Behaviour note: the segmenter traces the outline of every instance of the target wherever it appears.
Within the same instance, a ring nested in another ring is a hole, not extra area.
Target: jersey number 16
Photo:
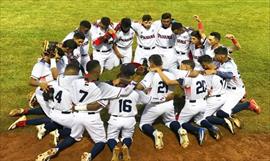
[[[132,101],[130,100],[124,100],[120,99],[119,102],[119,112],[123,112],[121,111],[126,112],[131,112],[132,105],[131,107],[131,105]]]

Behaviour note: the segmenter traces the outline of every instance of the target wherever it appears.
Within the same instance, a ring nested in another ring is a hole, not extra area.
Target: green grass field
[[[8,117],[9,109],[26,106],[27,93],[34,88],[28,86],[28,80],[33,66],[40,55],[42,42],[45,40],[54,40],[61,41],[67,33],[73,30],[79,24],[80,20],[86,19],[92,22],[104,16],[108,16],[114,21],[118,21],[123,17],[130,17],[135,20],[139,20],[143,14],[150,14],[154,19],[158,19],[163,12],[167,11],[171,12],[174,18],[187,26],[197,27],[192,18],[194,14],[199,14],[204,23],[207,33],[214,31],[220,32],[223,36],[227,33],[233,33],[241,43],[242,49],[233,55],[245,83],[249,98],[255,98],[263,110],[262,115],[257,115],[251,112],[247,111],[241,113],[240,117],[245,124],[243,132],[262,133],[260,132],[270,133],[270,99],[269,95],[270,85],[269,81],[270,73],[269,67],[270,63],[269,48],[270,41],[269,32],[269,1],[244,1],[239,0],[217,1],[213,0],[201,1],[197,0],[181,1],[149,1],[129,1],[125,0],[119,1],[100,1],[96,2],[92,0],[68,1],[61,0],[33,1],[28,0],[22,1],[17,0],[13,1],[1,0],[0,48],[1,57],[0,62],[1,72],[0,83],[1,81],[0,93],[1,121],[0,132],[6,131],[7,127],[14,119]],[[104,78],[112,78],[114,72],[105,72]],[[222,43],[229,45],[230,41],[223,39]]]

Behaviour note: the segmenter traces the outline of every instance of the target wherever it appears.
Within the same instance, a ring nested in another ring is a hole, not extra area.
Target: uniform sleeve
[[[67,41],[65,40],[73,39],[74,33],[75,32],[72,32],[70,33],[64,38],[62,42]]]
[[[131,25],[131,27],[134,31],[138,32],[139,29],[141,24],[132,22]]]
[[[188,77],[187,77],[183,79],[183,85],[182,86],[186,87],[190,87],[192,82],[192,78]]]
[[[162,20],[156,20],[158,21],[154,21],[152,25],[156,28],[160,28],[162,26],[161,21]]]
[[[143,91],[136,90],[137,94],[138,92],[139,98],[137,102],[137,104],[147,104],[151,102],[151,96],[146,95]]]
[[[43,66],[39,63],[36,63],[33,68],[31,74],[31,78],[38,80],[39,80],[42,74],[42,72],[43,68],[42,70]]]
[[[152,72],[150,72],[146,74],[144,78],[140,83],[145,89],[148,88],[152,87],[151,86],[152,80],[154,73]]]
[[[182,78],[182,79],[188,76],[190,72],[186,70],[171,69],[168,71],[170,72],[176,77],[174,78],[180,79],[178,78]]]

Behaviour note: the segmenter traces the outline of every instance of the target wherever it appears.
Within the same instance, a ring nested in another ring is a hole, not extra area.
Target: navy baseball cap
[[[134,64],[130,63],[125,63],[127,64],[122,64],[120,70],[120,74],[126,76],[133,76],[135,74],[136,70],[136,66]]]

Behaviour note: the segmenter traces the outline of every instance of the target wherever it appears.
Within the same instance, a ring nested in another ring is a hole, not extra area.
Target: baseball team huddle
[[[242,48],[233,34],[226,34],[226,38],[232,42],[232,46],[228,47],[221,44],[221,35],[217,31],[206,35],[203,24],[199,16],[195,15],[194,19],[198,24],[197,29],[185,26],[173,19],[171,13],[162,13],[160,20],[153,21],[151,15],[143,15],[141,21],[133,21],[129,18],[123,18],[119,23],[114,23],[107,17],[103,17],[94,23],[85,20],[81,21],[79,27],[67,35],[62,42],[44,41],[42,54],[33,68],[29,83],[37,89],[29,96],[29,108],[12,109],[8,115],[15,117],[20,116],[7,130],[33,125],[37,128],[37,137],[40,141],[47,134],[53,135],[54,147],[37,156],[35,161],[47,161],[54,157],[63,150],[80,141],[86,130],[94,144],[89,152],[84,152],[81,156],[82,161],[92,161],[104,148],[107,144],[112,153],[112,161],[131,161],[130,150],[136,125],[138,112],[138,105],[144,109],[139,118],[138,124],[141,131],[152,139],[156,149],[164,148],[162,131],[154,128],[153,124],[160,116],[164,124],[175,133],[181,147],[187,148],[189,144],[188,133],[196,136],[199,145],[203,145],[206,133],[218,141],[222,137],[220,126],[226,127],[233,135],[236,128],[241,128],[241,123],[235,114],[243,110],[249,110],[258,114],[262,111],[254,99],[246,100],[245,95],[245,87],[233,58],[233,52]],[[115,79],[103,81],[100,80],[102,73],[120,65],[120,72],[115,74]],[[102,110],[107,111],[110,116],[105,130],[104,123],[100,114]],[[40,115],[44,117],[33,119],[27,119],[26,115]],[[134,53],[132,48],[133,40],[136,36],[137,46]],[[183,91],[184,95],[180,96],[179,88]],[[93,52],[89,54],[90,45]]]

